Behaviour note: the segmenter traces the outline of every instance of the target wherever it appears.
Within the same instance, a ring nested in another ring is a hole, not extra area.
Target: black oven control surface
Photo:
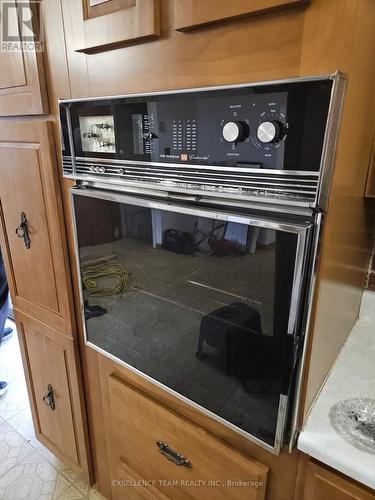
[[[285,200],[312,206],[316,205],[322,178],[323,154],[327,148],[327,129],[337,75],[333,77],[301,79],[255,85],[245,85],[115,97],[60,101],[63,151],[63,171],[65,176],[79,180],[102,180],[118,184],[178,192],[185,192],[223,197],[258,198],[265,200]]]

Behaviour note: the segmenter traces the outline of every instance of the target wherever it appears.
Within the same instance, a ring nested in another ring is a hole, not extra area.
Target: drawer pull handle
[[[21,212],[20,218],[21,216],[20,225],[16,228],[15,232],[18,238],[23,238],[26,249],[30,249],[31,243],[29,235],[28,227],[28,223],[25,212]]]
[[[50,407],[51,410],[55,410],[55,403],[54,399],[53,388],[51,384],[48,384],[47,389],[48,392],[42,397],[42,399],[46,405]]]
[[[168,460],[172,461],[176,465],[185,467],[192,468],[192,466],[191,462],[172,449],[165,443],[161,441],[157,441],[156,444],[158,446],[160,453],[164,455]]]

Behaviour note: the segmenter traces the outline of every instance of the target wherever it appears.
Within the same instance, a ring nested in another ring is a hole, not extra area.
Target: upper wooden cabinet
[[[310,0],[229,0],[174,0],[174,27],[176,30],[183,31],[221,21],[234,19],[278,9],[296,6],[302,4],[307,4]]]
[[[48,102],[45,83],[42,52],[34,50],[32,44],[27,44],[26,49],[21,50],[20,40],[26,36],[21,31],[23,24],[20,18],[20,24],[12,24],[12,17],[17,11],[18,1],[2,2],[0,16],[2,20],[2,47],[0,51],[0,116],[27,115],[43,114],[48,112]],[[30,5],[30,13],[33,30],[39,37],[37,2],[23,2],[23,15],[28,16],[25,3]],[[7,33],[6,26],[10,26]],[[25,22],[29,18],[25,16]]]
[[[68,293],[69,287],[69,278],[66,260],[57,173],[55,167],[53,138],[47,122],[19,120],[1,120],[0,128],[0,241],[14,307],[52,326],[63,333],[71,335],[70,308]]]
[[[73,45],[75,51],[88,53],[106,50],[151,37],[160,35],[160,9],[159,0],[63,0],[64,16],[80,16],[80,29],[73,33],[74,40]]]
[[[307,465],[304,489],[304,493],[303,500],[375,500],[375,493],[366,488],[359,485],[353,481],[339,474],[329,470],[310,460]]]

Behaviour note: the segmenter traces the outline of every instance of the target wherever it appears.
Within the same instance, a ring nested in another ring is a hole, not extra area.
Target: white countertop
[[[344,439],[331,425],[329,415],[331,407],[340,401],[350,398],[362,397],[375,399],[375,292],[365,291],[363,295],[360,316],[339,355],[307,419],[305,426],[298,439],[298,449],[327,465],[366,485],[371,488],[375,489],[375,453],[363,451]]]

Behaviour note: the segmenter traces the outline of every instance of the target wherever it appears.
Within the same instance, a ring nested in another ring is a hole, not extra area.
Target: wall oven
[[[148,94],[60,101],[64,176],[76,180],[71,196],[79,270],[82,318],[87,344],[132,370],[269,450],[278,453],[286,440],[292,442],[299,396],[299,382],[321,222],[327,202],[331,166],[345,81],[340,74],[323,77]]]

